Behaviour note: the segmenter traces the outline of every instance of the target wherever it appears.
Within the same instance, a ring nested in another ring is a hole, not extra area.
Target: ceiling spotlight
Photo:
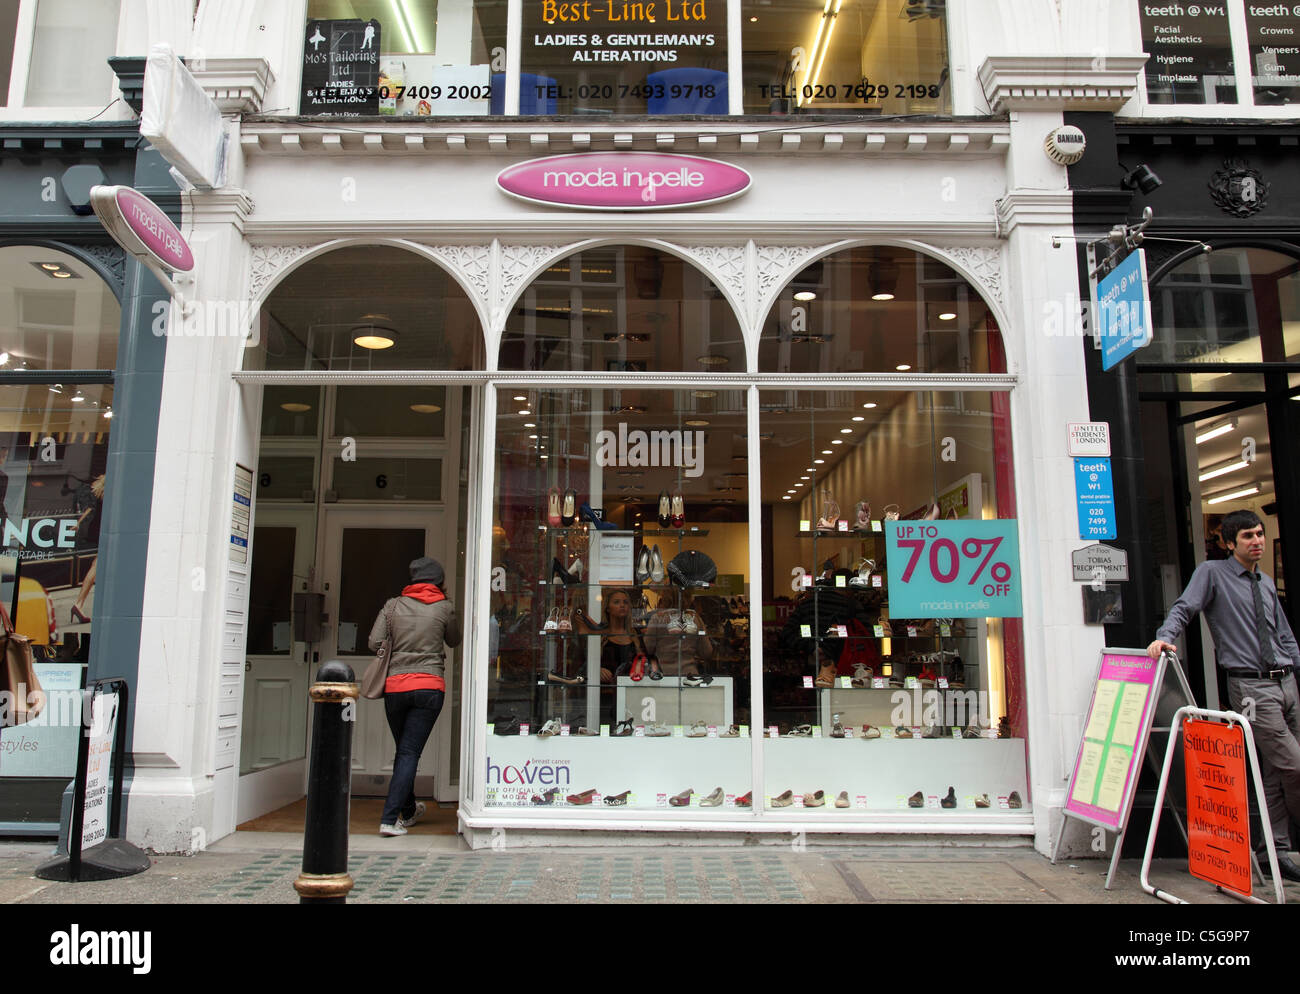
[[[78,388],[75,393],[70,399],[70,402],[77,403],[83,403],[86,399],[80,388]]]
[[[875,409],[878,405],[874,402],[867,402],[862,405],[864,409]]]
[[[524,424],[525,429],[526,428],[535,428],[537,424],[530,422]]]
[[[839,439],[833,439],[830,444],[835,445],[839,445],[843,444],[843,440]]]
[[[517,413],[521,416],[527,416],[531,414],[530,409],[526,408],[520,409]]]
[[[784,500],[790,500],[791,498],[789,494],[787,494],[782,496],[783,501]]]
[[[301,413],[311,410],[311,405],[299,402],[285,402],[280,404],[281,409],[287,412],[296,413]]]
[[[801,482],[802,481],[806,481],[810,480],[810,477],[805,475],[800,477]]]
[[[113,416],[113,411],[110,405],[104,412],[102,416],[106,419],[111,419]]]
[[[789,489],[791,490],[787,490],[787,494],[793,494],[797,493],[797,489]]]
[[[410,410],[416,413],[427,414],[434,414],[439,412],[443,409],[440,405],[427,403],[410,404]]]
[[[73,274],[67,271],[60,270],[52,272],[49,274],[52,278],[63,279],[72,278]]]
[[[39,267],[44,270],[52,272],[57,271],[63,268],[62,264],[57,262],[45,262],[43,263],[39,263]]]
[[[861,422],[865,421],[865,416],[853,416],[851,420],[855,422]]]
[[[1199,445],[1205,442],[1231,432],[1237,427],[1237,422],[1235,418],[1231,418],[1219,424],[1209,428],[1195,436],[1195,444]]]
[[[62,384],[55,383],[49,387],[49,392],[61,395],[63,392]]]
[[[513,398],[514,401],[519,402],[523,402],[527,400],[526,395],[515,395]]]
[[[719,366],[727,364],[729,361],[728,357],[714,354],[708,354],[697,357],[697,361],[701,364],[707,366]]]
[[[839,430],[841,434],[851,434],[854,429],[846,427]]]
[[[805,290],[797,292],[793,295],[793,300],[804,302],[815,300],[817,296],[815,292]]]
[[[354,344],[359,347],[371,350],[381,350],[389,348],[395,344],[396,332],[391,326],[391,319],[382,314],[366,314],[361,317],[359,323],[351,329]]]
[[[883,301],[891,301],[895,299],[894,293],[882,292],[871,295],[872,296],[871,300],[885,302]]]
[[[702,427],[707,426],[711,423],[708,420],[696,418],[687,420],[683,423],[687,426],[694,427]]]
[[[913,367],[909,364],[900,364],[896,366],[896,370],[902,372],[910,371]]]
[[[543,453],[541,454],[540,454],[539,458],[544,460],[549,458],[547,454]]]
[[[1150,194],[1163,185],[1163,181],[1147,164],[1141,164],[1126,174],[1121,181],[1121,188],[1128,190],[1138,189],[1144,194]]]
[[[815,459],[814,462],[816,465],[820,465],[825,463],[825,459]]]
[[[1207,503],[1212,505],[1243,498],[1258,494],[1260,491],[1257,485],[1225,493],[1222,493],[1208,499]]]
[[[824,450],[821,450],[821,454],[825,455],[829,455],[832,454],[832,450],[828,449]]]
[[[758,21],[758,16],[751,16],[749,19],[750,23],[754,23]]]
[[[527,437],[531,440],[536,440],[538,439],[538,435],[536,434],[531,434]]]
[[[955,312],[944,312],[939,314],[939,320],[944,321],[950,321],[955,320],[957,316]]]

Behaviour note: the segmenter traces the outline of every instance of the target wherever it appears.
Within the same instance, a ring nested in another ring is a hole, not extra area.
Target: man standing
[[[1197,567],[1189,584],[1172,608],[1147,653],[1156,660],[1163,651],[1176,652],[1173,643],[1199,610],[1204,612],[1215,644],[1217,664],[1226,671],[1230,708],[1249,715],[1247,701],[1253,701],[1251,724],[1260,761],[1266,801],[1279,858],[1279,871],[1286,880],[1300,881],[1300,868],[1286,855],[1290,850],[1289,819],[1300,821],[1300,708],[1295,673],[1300,666],[1300,650],[1281,606],[1272,579],[1257,569],[1265,548],[1264,525],[1252,511],[1235,511],[1224,518],[1220,533],[1232,557],[1203,563]]]

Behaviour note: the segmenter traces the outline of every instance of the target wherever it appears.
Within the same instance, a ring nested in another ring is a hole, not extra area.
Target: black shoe
[[[1278,855],[1278,867],[1280,875],[1283,879],[1295,882],[1300,882],[1300,867],[1286,855]],[[1269,865],[1265,854],[1261,860],[1261,864],[1265,871],[1269,872]]]
[[[950,786],[949,790],[945,796],[941,799],[940,804],[942,808],[949,809],[955,808],[957,804],[954,787]]]

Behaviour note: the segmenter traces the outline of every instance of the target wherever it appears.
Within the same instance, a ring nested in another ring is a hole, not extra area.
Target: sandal
[[[541,738],[548,738],[560,733],[560,723],[558,719],[551,719],[543,724],[537,735]]]
[[[623,737],[633,735],[633,718],[630,711],[626,717],[616,723],[611,733],[611,737]]]
[[[895,521],[899,520],[899,504],[890,504],[886,506],[884,514],[884,520],[889,521]]]
[[[836,531],[840,510],[839,506],[830,495],[829,490],[824,491],[823,514],[819,519],[816,526],[817,532],[832,532]]]
[[[848,582],[849,586],[863,588],[870,587],[870,579],[876,567],[875,560],[864,558],[857,565],[857,575],[850,577]]]
[[[802,724],[792,728],[786,732],[784,737],[812,737],[812,726],[807,724]]]
[[[882,737],[881,730],[877,727],[866,723],[863,727],[861,738],[866,739],[878,739]]]
[[[855,529],[858,531],[871,531],[870,503],[864,499],[856,504],[855,513]]]
[[[914,735],[910,727],[904,726],[899,726],[894,729],[894,738],[899,739],[910,739],[914,737]]]
[[[845,730],[840,720],[840,716],[837,714],[833,716],[833,724],[830,733],[830,737],[835,738],[845,738]]]
[[[736,724],[731,724],[727,730],[718,736],[722,738],[739,738],[739,726]]]
[[[544,634],[557,632],[558,626],[558,617],[559,609],[555,608],[549,613],[544,623],[542,633]]]
[[[683,622],[681,611],[670,611],[668,615],[667,634],[683,634],[685,630]]]
[[[645,735],[648,737],[664,737],[669,736],[671,732],[667,724],[661,721],[652,722],[652,723],[646,727]]]
[[[874,674],[871,668],[862,663],[854,663],[854,674],[850,681],[851,687],[860,688],[865,688],[870,686]]]
[[[689,730],[685,732],[685,737],[707,737],[708,733],[708,725],[702,720],[696,720],[691,726]]]

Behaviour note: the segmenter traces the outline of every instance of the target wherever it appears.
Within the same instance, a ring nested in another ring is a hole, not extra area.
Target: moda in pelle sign
[[[665,153],[597,152],[555,156],[532,160],[509,167],[498,175],[497,182],[502,192],[535,203],[595,210],[649,210],[704,205],[731,199],[747,191],[752,179],[742,168],[709,159]]]

